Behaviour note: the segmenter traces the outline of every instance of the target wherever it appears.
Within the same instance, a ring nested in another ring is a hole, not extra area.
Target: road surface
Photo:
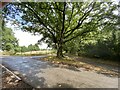
[[[89,71],[85,71],[83,70],[79,71],[75,71],[63,68],[55,67],[50,63],[46,61],[38,60],[34,59],[36,58],[40,58],[40,56],[27,57],[15,56],[6,56],[4,57],[0,57],[2,59],[2,63],[6,66],[15,71],[19,72],[20,76],[24,79],[23,80],[32,86],[36,88],[53,87],[67,87],[84,88],[118,88],[118,78],[116,77],[108,77],[104,75],[95,73],[96,72]],[[43,58],[44,56],[41,56],[41,60]]]

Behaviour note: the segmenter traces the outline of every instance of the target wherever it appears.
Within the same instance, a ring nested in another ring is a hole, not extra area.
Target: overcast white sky
[[[11,28],[15,34],[14,33],[15,37],[20,41],[18,41],[20,46],[28,46],[28,45],[37,43],[37,41],[42,37],[37,35],[36,36],[32,35],[32,34],[27,32],[23,32],[23,31],[19,29],[17,31],[16,28],[14,26],[9,23],[7,23],[7,27]],[[47,48],[47,44],[43,43],[42,44],[41,46],[40,44],[40,48],[45,49]]]
[[[28,45],[37,43],[37,41],[42,37],[37,35],[35,36],[30,33],[21,31],[22,30],[14,30],[15,36],[18,40],[19,38],[19,45],[22,46],[28,46]],[[40,44],[40,48],[47,48],[47,45],[43,43],[42,44],[41,46]]]

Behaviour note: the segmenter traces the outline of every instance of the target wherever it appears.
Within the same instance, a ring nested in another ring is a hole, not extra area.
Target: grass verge
[[[79,71],[79,68],[83,68],[83,70],[88,71],[94,71],[98,73],[113,77],[116,76],[114,77],[118,76],[118,72],[117,72],[110,70],[107,69],[103,67],[96,66],[91,64],[76,60],[75,58],[71,58],[67,56],[65,58],[61,59],[60,59],[55,56],[47,56],[49,57],[44,57],[43,60],[53,62],[51,63],[56,64],[60,67],[67,68],[73,67],[78,69]]]
[[[64,64],[71,66],[79,67],[84,65],[86,63],[79,62],[75,60],[72,58],[67,57],[67,56],[62,59],[60,59],[55,56],[49,56],[42,59],[48,61],[49,61],[53,63],[62,64],[66,65]]]

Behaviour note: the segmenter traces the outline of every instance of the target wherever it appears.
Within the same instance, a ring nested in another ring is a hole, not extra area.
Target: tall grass
[[[20,52],[16,53],[16,55],[20,55],[31,56],[35,56],[42,55],[51,54],[55,54],[56,52],[56,50],[42,50],[38,51],[34,51],[24,52]]]

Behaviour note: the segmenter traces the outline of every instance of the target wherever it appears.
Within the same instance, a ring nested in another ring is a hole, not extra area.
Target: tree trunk
[[[63,58],[63,53],[62,52],[63,48],[62,43],[58,43],[57,48],[57,57],[59,58]]]

